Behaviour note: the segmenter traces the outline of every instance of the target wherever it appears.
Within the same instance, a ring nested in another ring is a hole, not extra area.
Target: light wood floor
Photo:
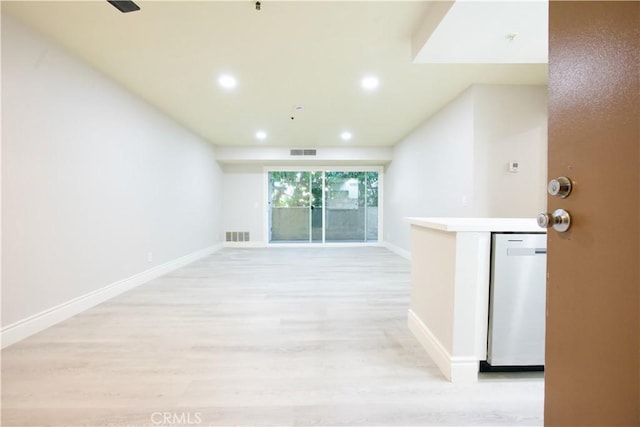
[[[452,384],[446,381],[407,329],[410,263],[381,247],[355,248],[315,248],[227,249],[122,295],[2,351],[2,426],[63,426],[242,425],[365,425],[369,426],[414,425],[466,426],[471,425],[542,425],[544,379],[540,374],[511,375],[485,374],[477,384]]]

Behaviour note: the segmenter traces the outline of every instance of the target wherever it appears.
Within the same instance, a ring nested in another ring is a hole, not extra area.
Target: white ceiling
[[[514,2],[507,8],[475,1],[475,8],[467,11],[450,2],[408,1],[262,1],[261,11],[255,11],[254,1],[137,1],[142,10],[123,15],[105,1],[2,2],[2,10],[48,36],[200,136],[217,145],[314,147],[321,146],[392,146],[472,83],[546,84],[547,70],[546,63],[503,64],[478,64],[492,57],[466,56],[462,52],[476,52],[481,38],[484,50],[500,52],[505,29],[517,33],[518,48],[530,54],[513,56],[507,61],[545,62],[546,55],[532,48],[532,40],[546,47],[546,18],[526,11],[527,2]],[[509,22],[509,15],[527,17],[485,36],[478,34],[482,27],[470,23],[479,20],[489,22],[498,13],[502,22]],[[222,90],[216,80],[221,73],[233,73],[239,82],[234,91]],[[359,82],[367,74],[378,75],[381,84],[375,92],[365,92]],[[254,135],[259,128],[269,133],[266,141],[258,141]],[[344,129],[351,131],[354,137],[346,143],[339,138]],[[472,64],[414,63],[413,52],[419,52],[414,62],[477,62]],[[421,36],[427,44],[415,46]],[[304,105],[304,110],[295,110],[295,105]],[[444,10],[445,18],[438,26]]]
[[[548,0],[503,1],[462,0],[448,6],[445,15],[414,57],[414,62],[420,63],[548,63]]]

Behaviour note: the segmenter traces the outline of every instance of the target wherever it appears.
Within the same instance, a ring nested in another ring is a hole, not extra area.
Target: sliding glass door
[[[378,240],[378,187],[379,175],[378,171],[268,171],[270,213],[269,214],[270,242],[365,242]]]

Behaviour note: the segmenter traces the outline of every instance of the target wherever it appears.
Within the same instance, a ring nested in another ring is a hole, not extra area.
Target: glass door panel
[[[365,172],[364,174],[365,182],[364,184],[365,190],[365,241],[378,241],[378,172]]]
[[[270,242],[294,242],[309,241],[311,232],[311,211],[310,172],[269,172],[270,206]]]
[[[310,172],[311,186],[311,241],[317,243],[322,243],[324,238],[323,233],[323,225],[324,221],[323,202],[324,196],[323,192],[324,172]]]
[[[338,172],[328,171],[325,176],[326,188],[326,211],[325,238],[327,242],[345,241],[358,242],[365,241],[364,179],[363,178],[364,172]]]

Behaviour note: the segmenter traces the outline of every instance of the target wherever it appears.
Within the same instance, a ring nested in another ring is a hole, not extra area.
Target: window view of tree
[[[271,197],[272,205],[276,207],[309,207],[311,202],[310,197],[311,193],[310,188],[311,185],[309,172],[271,172],[270,176],[272,197]]]
[[[298,172],[276,171],[270,173],[271,190],[272,192],[271,201],[274,207],[306,207],[313,206],[318,207],[322,206],[322,172]],[[335,172],[327,171],[325,175],[325,191],[327,195],[327,200],[334,200],[340,197],[339,193],[333,190],[351,182],[356,182],[358,186],[357,199],[357,207],[378,206],[378,172]]]
[[[378,206],[378,172],[365,172],[366,180],[365,178],[366,194],[366,199],[367,201],[366,206]]]

